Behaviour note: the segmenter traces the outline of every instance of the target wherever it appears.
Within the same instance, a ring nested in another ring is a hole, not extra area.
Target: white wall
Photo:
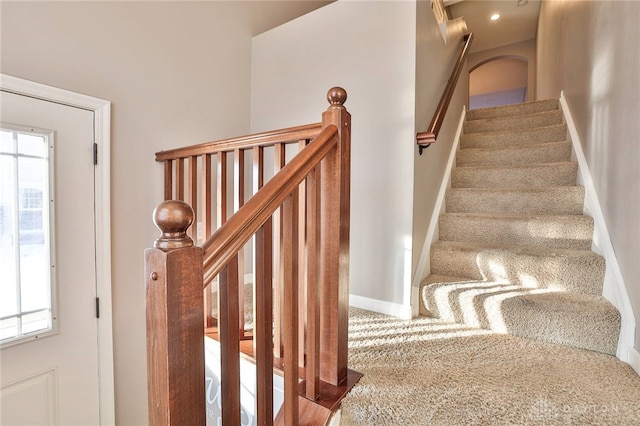
[[[413,153],[415,149],[414,105],[415,101],[415,41],[416,9],[415,2],[339,1],[310,14],[255,37],[253,43],[251,114],[251,131],[258,131],[320,121],[322,112],[329,106],[324,96],[330,87],[338,85],[349,91],[346,106],[352,115],[352,156],[350,286],[351,302],[366,303],[371,299],[379,300],[378,308],[389,312],[402,307],[411,276],[413,193]]]
[[[579,1],[558,0],[542,2],[538,28],[537,69],[538,98],[558,97],[562,89],[572,112],[614,249],[636,318],[640,318],[640,228],[638,218],[640,199],[640,151],[638,140],[640,133],[640,57],[637,42],[640,38],[638,19],[640,15],[640,2],[626,1]],[[640,350],[640,327],[636,324],[635,348]]]
[[[1,21],[1,72],[112,101],[111,184],[113,321],[115,360],[116,421],[119,426],[147,424],[145,316],[143,269],[143,249],[151,246],[157,234],[151,219],[152,210],[162,199],[162,167],[154,161],[154,153],[159,150],[247,133],[249,129],[251,35],[327,3],[326,2],[272,2],[266,12],[263,5],[243,2],[3,2]]]

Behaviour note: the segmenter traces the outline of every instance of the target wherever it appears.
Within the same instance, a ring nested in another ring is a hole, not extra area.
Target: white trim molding
[[[575,156],[578,163],[578,182],[585,187],[585,196],[584,213],[594,218],[594,229],[592,250],[605,258],[606,266],[603,289],[603,296],[617,308],[621,316],[621,328],[617,351],[617,357],[621,360],[631,364],[631,358],[635,336],[635,318],[619,265],[610,237],[593,180],[585,156],[577,129],[569,108],[564,92],[561,92],[560,101]],[[640,369],[636,357],[636,372]]]
[[[92,111],[94,115],[94,140],[97,144],[98,163],[95,172],[96,267],[97,295],[100,299],[100,321],[98,321],[100,394],[100,425],[115,425],[114,369],[113,362],[112,307],[111,284],[111,240],[110,217],[110,121],[111,103],[108,101],[4,74],[0,74],[0,88],[5,91]]]
[[[640,352],[638,352],[635,348],[631,347],[629,349],[629,360],[628,362],[638,375],[640,375]]]
[[[356,308],[362,309],[384,314],[403,319],[411,319],[413,316],[411,306],[376,299],[350,294],[349,297],[349,306]]]

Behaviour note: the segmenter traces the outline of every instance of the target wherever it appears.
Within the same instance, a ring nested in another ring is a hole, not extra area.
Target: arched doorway
[[[527,97],[528,85],[528,59],[518,56],[500,56],[488,59],[476,65],[470,70],[469,79],[469,108],[472,109],[525,102]]]

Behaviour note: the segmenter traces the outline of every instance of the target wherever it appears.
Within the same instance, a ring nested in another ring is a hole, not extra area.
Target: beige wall
[[[410,280],[412,200],[414,135],[415,6],[413,2],[377,1],[338,1],[322,9],[255,37],[253,43],[252,100],[251,129],[257,131],[266,130],[273,121],[280,127],[319,121],[321,112],[328,107],[325,96],[327,89],[335,85],[343,86],[348,92],[347,108],[352,115],[350,293],[352,302],[373,300],[380,301],[378,305],[393,310],[404,305],[405,291]]]
[[[157,234],[151,220],[152,210],[162,198],[162,167],[154,162],[154,153],[158,150],[245,133],[249,131],[251,36],[327,2],[273,2],[269,8],[248,2],[1,2],[1,72],[23,78],[112,101],[111,187],[113,320],[115,361],[116,420],[118,425],[145,425],[147,421],[144,284],[143,279],[143,250],[151,245]]]
[[[463,106],[468,104],[468,67],[464,67],[437,141],[420,156],[414,147],[414,165],[413,244],[412,269],[413,284],[418,285],[420,280],[429,273],[429,269],[418,270],[421,257],[427,259],[430,248],[430,241],[425,245],[425,240],[436,201]],[[417,6],[416,69],[416,101],[415,108],[416,124],[415,133],[426,130],[436,109],[462,47],[463,30],[453,36],[448,43],[444,44],[428,1],[418,1]]]
[[[483,64],[471,71],[469,78],[469,96],[491,93],[526,87],[528,86],[528,62],[524,59],[501,58]]]
[[[640,209],[640,95],[640,55],[637,44],[640,37],[638,21],[640,14],[640,1],[578,1],[556,0],[542,2],[538,31],[538,71],[537,85],[539,98],[557,97],[563,89],[575,120],[613,245],[637,321],[640,316],[640,225],[638,220]],[[640,327],[636,324],[635,348],[640,348]]]
[[[536,43],[535,39],[529,40],[508,45],[497,48],[480,51],[469,55],[468,64],[470,69],[473,69],[479,65],[494,58],[514,56],[527,59],[527,100],[530,101],[542,98],[536,97]]]

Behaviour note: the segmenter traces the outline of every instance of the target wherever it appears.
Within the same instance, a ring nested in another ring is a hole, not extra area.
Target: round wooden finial
[[[187,203],[177,200],[169,200],[161,203],[156,207],[153,214],[154,222],[162,234],[154,243],[154,247],[166,250],[193,246],[193,240],[185,233],[194,221],[194,213],[191,207]]]
[[[343,106],[347,98],[347,94],[346,90],[340,87],[334,87],[329,90],[327,94],[327,98],[331,106]]]

